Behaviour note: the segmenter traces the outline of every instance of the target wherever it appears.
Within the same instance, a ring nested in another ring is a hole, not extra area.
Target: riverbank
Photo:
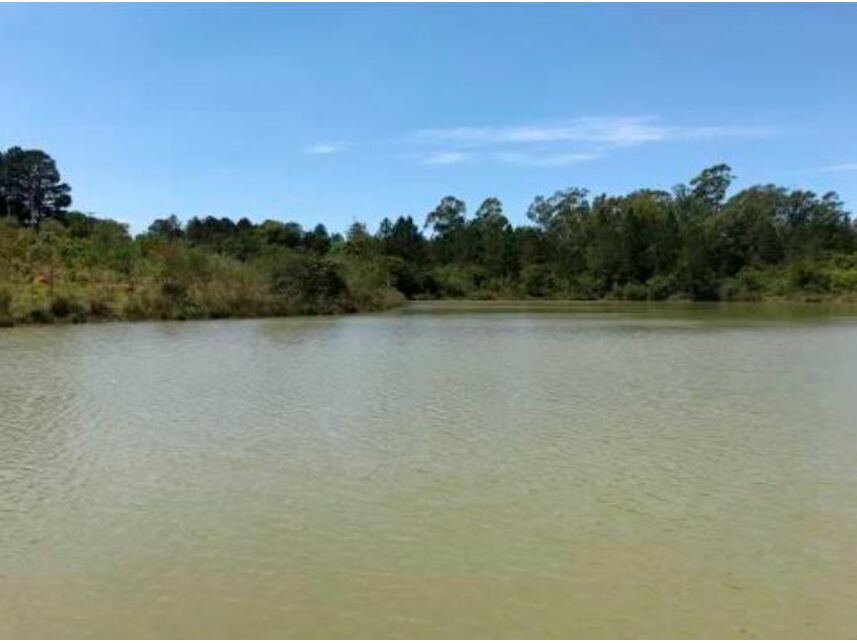
[[[310,299],[280,295],[249,285],[243,288],[227,288],[225,284],[199,285],[180,292],[172,292],[169,288],[153,284],[133,287],[112,284],[93,288],[66,286],[58,293],[51,294],[48,287],[43,285],[30,285],[16,288],[0,287],[0,327],[40,324],[74,324],[94,322],[175,321],[234,318],[257,318],[347,314],[387,310],[405,302],[403,295],[392,289],[379,289],[373,292],[347,291],[331,296]]]
[[[64,288],[63,294],[51,296],[46,287],[35,285],[16,289],[0,288],[0,328],[35,325],[153,321],[181,321],[227,319],[254,319],[370,313],[398,309],[409,311],[463,312],[533,310],[600,310],[623,309],[630,305],[640,309],[672,310],[720,307],[724,310],[789,309],[804,309],[817,312],[822,309],[857,310],[857,293],[822,294],[802,291],[788,296],[770,296],[740,299],[699,301],[684,297],[673,297],[662,300],[639,300],[604,297],[595,299],[489,295],[462,297],[408,299],[394,289],[385,289],[370,297],[341,297],[312,303],[298,302],[259,291],[245,290],[239,299],[222,298],[204,289],[193,289],[181,299],[171,298],[150,288],[128,292],[128,287],[112,287],[107,295],[102,287],[95,296],[86,296],[84,290]]]
[[[374,233],[357,220],[343,233],[331,233],[321,224],[309,229],[290,221],[194,217],[183,223],[174,216],[154,220],[143,233],[131,235],[126,224],[64,209],[30,212],[26,203],[14,204],[0,220],[0,324],[75,322],[110,320],[169,320],[333,314],[382,310],[410,300],[751,301],[857,301],[857,228],[837,196],[766,186],[754,186],[725,198],[732,175],[727,165],[708,168],[672,193],[641,189],[622,196],[589,198],[587,191],[575,188],[535,199],[527,212],[529,224],[513,226],[496,197],[487,198],[469,219],[464,201],[445,196],[420,225],[411,215],[382,220]],[[17,148],[6,153],[14,159],[29,154]]]

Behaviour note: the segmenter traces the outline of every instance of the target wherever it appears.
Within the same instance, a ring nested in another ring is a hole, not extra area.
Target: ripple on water
[[[5,377],[0,399],[0,634],[10,636],[584,636],[839,636],[853,634],[857,551],[857,398],[857,326],[847,318],[725,316],[719,309],[649,309],[491,312],[483,307],[446,314],[423,312],[339,318],[18,329],[0,334],[0,357]]]

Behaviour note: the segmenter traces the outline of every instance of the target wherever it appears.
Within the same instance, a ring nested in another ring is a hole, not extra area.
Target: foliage
[[[144,233],[133,237],[124,224],[68,210],[70,188],[62,182],[54,161],[44,152],[13,147],[0,156],[0,324],[98,319],[177,319],[331,313],[385,308],[407,298],[468,297],[612,298],[662,300],[672,298],[753,300],[776,297],[853,297],[857,292],[857,229],[837,196],[768,185],[753,186],[729,196],[733,173],[727,165],[713,166],[672,191],[638,190],[622,196],[591,195],[581,187],[561,190],[548,197],[536,197],[527,211],[530,225],[512,226],[498,198],[487,197],[469,219],[464,201],[447,195],[428,214],[422,231],[411,216],[383,219],[376,233],[357,221],[343,235],[331,234],[322,224],[306,231],[298,222],[237,220],[215,216],[193,217],[183,225],[174,214],[154,221]]]
[[[17,146],[0,153],[0,212],[0,216],[15,216],[22,224],[37,225],[43,218],[60,214],[71,204],[70,187],[62,181],[54,160],[42,150],[25,150]]]
[[[0,289],[0,327],[12,325],[14,323],[13,320],[11,311],[12,295],[7,289]]]

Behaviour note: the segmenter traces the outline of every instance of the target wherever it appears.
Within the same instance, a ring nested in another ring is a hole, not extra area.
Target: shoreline
[[[344,317],[360,315],[367,315],[436,309],[437,312],[463,312],[505,308],[526,310],[531,309],[596,308],[607,309],[611,308],[710,309],[763,310],[783,307],[811,311],[818,311],[827,308],[837,311],[853,310],[857,315],[857,296],[845,296],[823,297],[808,296],[791,298],[784,297],[755,299],[715,300],[697,300],[678,298],[659,300],[629,300],[605,298],[595,299],[515,298],[480,299],[476,298],[451,298],[407,300],[384,306],[359,310],[345,310],[275,315],[225,315],[173,318],[144,317],[94,316],[83,319],[57,317],[47,321],[17,320],[0,319],[0,329],[64,326],[76,326],[94,324],[184,323],[189,322],[265,320],[328,317]]]

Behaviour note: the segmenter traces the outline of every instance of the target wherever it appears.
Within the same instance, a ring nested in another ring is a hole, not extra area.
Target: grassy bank
[[[857,254],[833,254],[824,259],[797,260],[788,264],[745,268],[733,275],[716,278],[710,277],[701,296],[674,274],[653,277],[646,281],[633,281],[622,283],[600,280],[587,273],[566,280],[551,272],[542,273],[535,282],[523,278],[517,282],[487,283],[478,279],[478,273],[463,268],[451,277],[449,269],[427,277],[437,288],[429,295],[418,294],[413,299],[512,300],[608,301],[729,301],[752,302],[781,301],[813,302],[818,301],[857,301]]]
[[[494,275],[479,261],[452,260],[444,262],[428,253],[435,241],[426,239],[413,260],[407,260],[380,234],[372,235],[357,224],[343,237],[316,229],[308,233],[281,223],[250,224],[220,238],[196,240],[176,223],[131,238],[124,226],[112,221],[72,214],[43,222],[37,227],[23,225],[11,219],[0,219],[0,326],[33,323],[76,323],[112,320],[169,320],[333,314],[386,309],[411,300],[563,300],[654,301],[677,300],[735,301],[857,301],[857,253],[828,250],[771,264],[753,262],[727,274],[705,271],[695,278],[680,265],[671,271],[641,279],[619,280],[586,268],[572,273],[553,263],[516,263],[508,275]]]
[[[174,216],[154,220],[145,232],[132,236],[125,224],[69,210],[71,187],[61,181],[53,160],[42,151],[11,148],[0,156],[0,324],[101,320],[191,319],[344,313],[387,308],[408,299],[508,299],[653,301],[676,300],[713,301],[850,301],[857,298],[857,227],[838,196],[769,185],[751,186],[728,197],[733,174],[725,163],[711,167],[670,191],[641,189],[621,196],[589,195],[587,190],[574,187],[535,198],[526,213],[529,224],[513,226],[496,197],[486,198],[469,218],[465,203],[451,195],[443,198],[419,226],[411,216],[383,219],[374,233],[357,221],[343,234],[330,234],[322,224],[308,230],[294,222],[204,217],[181,222]]]
[[[185,291],[153,283],[132,286],[125,284],[63,284],[53,290],[42,284],[20,284],[0,286],[0,327],[28,324],[76,323],[111,321],[174,320],[273,317],[301,315],[325,315],[384,310],[401,304],[405,300],[396,290],[380,290],[367,296],[358,297],[348,294],[310,301],[274,295],[257,285],[240,286],[217,284],[201,284]]]
[[[394,287],[395,279],[383,265],[370,267],[359,262],[333,261],[325,267],[314,266],[320,275],[297,275],[292,271],[308,270],[301,259],[290,258],[287,268],[291,284],[280,282],[278,290],[264,272],[238,264],[229,266],[225,274],[211,274],[205,279],[184,280],[142,277],[132,282],[118,280],[105,273],[69,275],[65,270],[57,270],[52,280],[42,272],[30,281],[0,282],[0,326],[101,321],[176,320],[269,317],[340,314],[389,309],[404,304],[408,299]],[[857,303],[857,256],[839,256],[810,265],[773,267],[762,270],[748,270],[718,283],[716,301],[770,303],[782,302],[827,303]],[[441,280],[441,292],[410,298],[416,301],[504,301],[511,302],[614,301],[695,301],[690,293],[665,290],[660,283],[628,284],[607,290],[564,288],[545,294],[531,294],[522,286],[493,289],[464,286],[458,281],[454,289],[445,290]]]
[[[0,325],[150,319],[171,320],[345,313],[389,308],[405,298],[390,285],[388,274],[376,260],[357,257],[342,249],[336,253],[321,253],[296,247],[268,246],[243,259],[204,247],[194,246],[184,240],[157,235],[143,235],[132,239],[122,226],[111,221],[88,219],[84,232],[75,231],[75,222],[44,221],[38,229],[0,220]]]

